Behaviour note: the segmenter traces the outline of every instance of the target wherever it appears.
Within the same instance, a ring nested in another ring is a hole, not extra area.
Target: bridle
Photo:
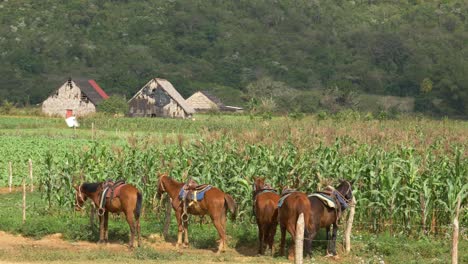
[[[351,193],[351,183],[345,180],[344,182],[346,182],[348,186],[348,187],[345,193],[343,194],[339,191],[334,192],[336,193],[345,201],[348,206],[351,205],[352,205],[352,197],[351,199],[347,199],[346,196],[347,196],[350,191]]]
[[[83,205],[85,201],[84,200],[82,197],[82,191],[81,193],[82,185],[81,183],[78,188],[78,196],[79,197],[75,196],[76,204],[75,202],[75,207],[78,207],[80,210],[84,208],[84,206],[82,205],[80,205],[80,200],[81,198],[81,202]]]
[[[162,191],[162,192],[166,192],[166,190],[162,181],[162,178],[166,176],[162,175],[159,179],[159,186],[157,187],[161,187]]]

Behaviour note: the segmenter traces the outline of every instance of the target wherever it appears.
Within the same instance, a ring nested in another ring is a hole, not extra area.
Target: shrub
[[[127,102],[125,98],[117,95],[114,95],[109,97],[109,98],[98,105],[98,110],[105,113],[110,114],[126,114],[128,111],[128,106]]]

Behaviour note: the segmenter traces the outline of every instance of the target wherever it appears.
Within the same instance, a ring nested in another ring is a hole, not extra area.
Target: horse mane
[[[91,193],[96,192],[100,184],[101,183],[83,183],[82,186],[82,190],[86,192]]]

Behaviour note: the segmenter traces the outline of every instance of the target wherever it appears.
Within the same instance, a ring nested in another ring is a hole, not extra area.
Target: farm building
[[[170,82],[164,79],[155,78],[151,80],[132,97],[129,101],[129,116],[134,117],[161,117],[184,118],[188,118],[195,112],[194,110],[177,91]]]
[[[108,98],[108,96],[94,80],[76,79],[72,80],[70,77],[65,83],[51,94],[42,104],[42,112],[48,115],[53,115],[65,117],[76,116],[82,116],[96,112],[96,107],[99,103]]]
[[[242,108],[238,107],[231,106],[227,106],[222,103],[220,99],[206,91],[198,91],[191,96],[186,100],[188,104],[198,112],[205,112],[213,110],[226,111],[237,112],[243,110]]]

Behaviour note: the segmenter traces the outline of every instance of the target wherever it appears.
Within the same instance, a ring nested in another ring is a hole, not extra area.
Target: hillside
[[[168,78],[185,97],[197,90],[215,90],[227,103],[240,104],[251,98],[273,97],[279,108],[311,112],[328,105],[320,100],[307,95],[319,91],[333,90],[335,95],[345,98],[350,94],[370,94],[414,97],[416,111],[455,116],[468,116],[468,2],[463,0],[441,1],[401,0],[396,1],[364,0],[245,1],[220,1],[214,0],[176,1],[76,0],[18,1],[0,1],[0,100],[9,100],[21,105],[39,103],[68,76],[84,76],[96,79],[108,93],[130,96],[152,77]]]

